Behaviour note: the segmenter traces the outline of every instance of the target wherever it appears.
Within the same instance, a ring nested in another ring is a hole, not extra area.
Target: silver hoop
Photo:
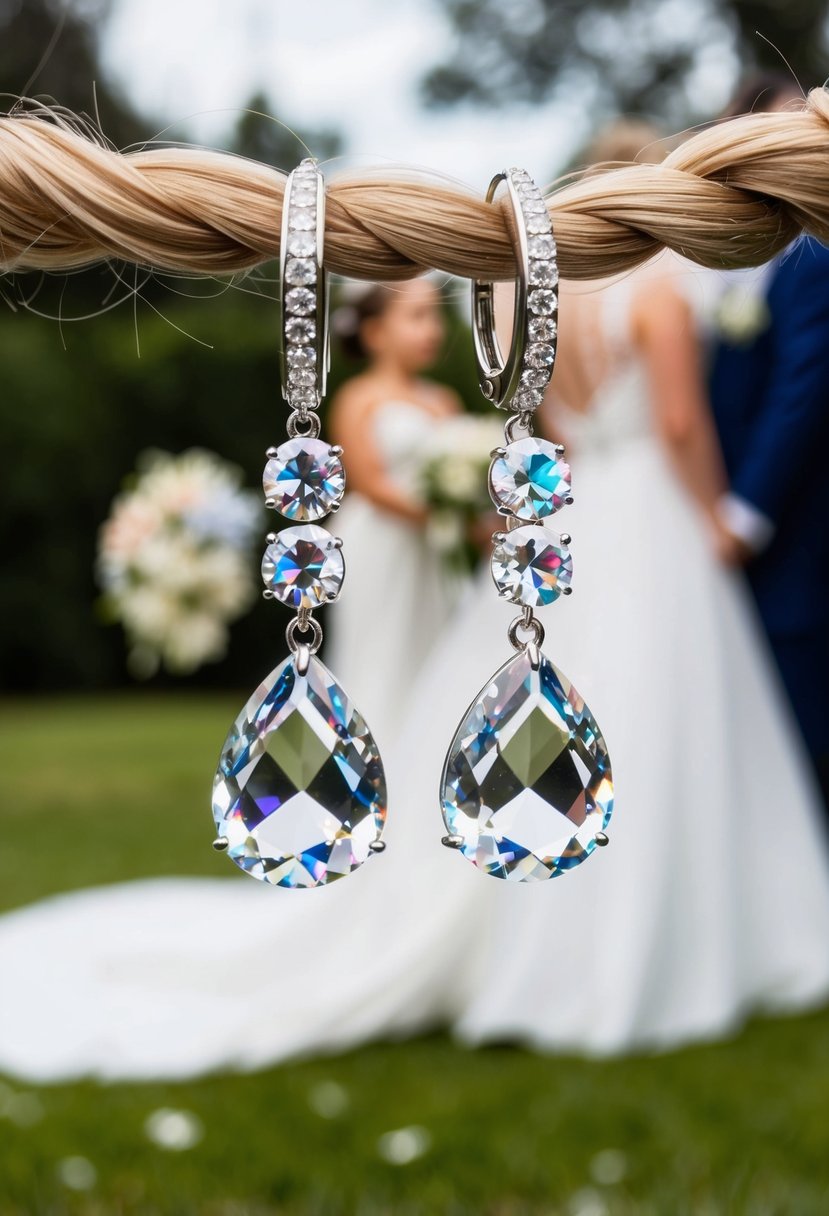
[[[308,406],[294,408],[289,415],[286,425],[287,434],[292,438],[315,438],[319,436],[320,430],[320,422],[319,415],[311,411]]]
[[[311,654],[317,653],[322,643],[323,633],[320,623],[308,613],[304,615],[300,612],[290,620],[286,629],[286,640],[290,651],[295,655],[303,646]],[[311,636],[310,640],[306,640],[302,635],[310,632]]]
[[[328,280],[324,265],[325,193],[324,179],[313,158],[305,158],[288,177],[283,198],[280,249],[279,253],[283,342],[279,353],[283,395],[294,410],[317,409],[325,393],[330,360],[330,342],[328,312]]]
[[[532,645],[539,647],[543,645],[545,634],[544,626],[540,620],[534,616],[531,609],[525,609],[524,613],[512,620],[507,630],[508,640],[515,650],[520,651]],[[530,633],[529,637],[522,640],[519,636],[519,631],[525,631]]]
[[[554,234],[546,203],[540,190],[524,170],[512,168],[494,175],[489,186],[485,201],[492,204],[500,182],[506,181],[508,202],[507,221],[516,258],[515,305],[512,338],[508,355],[504,359],[495,330],[494,305],[494,285],[492,281],[472,280],[472,314],[473,334],[481,391],[495,406],[527,412],[535,410],[540,404],[553,370],[556,346],[558,299],[558,274]]]

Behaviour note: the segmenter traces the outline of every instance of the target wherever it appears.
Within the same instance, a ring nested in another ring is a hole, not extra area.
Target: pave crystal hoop
[[[316,170],[314,159],[306,158],[288,177],[283,198],[280,250],[280,293],[283,324],[283,342],[280,350],[281,392],[293,410],[288,424],[289,434],[299,434],[311,411],[317,410],[326,390],[330,359],[328,278],[324,267],[325,191],[323,175]]]
[[[324,635],[314,610],[338,598],[345,573],[341,541],[317,522],[339,508],[345,486],[341,448],[321,440],[318,409],[325,389],[329,357],[328,290],[323,257],[325,202],[323,177],[312,159],[305,159],[289,177],[284,194],[280,259],[283,343],[281,353],[282,391],[290,407],[287,442],[268,449],[263,479],[265,503],[293,525],[268,534],[262,569],[264,596],[296,610],[285,632],[290,655],[267,676],[235,720],[223,747],[213,786],[213,816],[219,833],[213,847],[228,854],[243,871],[274,885],[291,888],[324,885],[352,871],[385,846],[381,838],[386,812],[386,785],[382,762],[371,731],[343,688],[316,656]]]
[[[540,403],[553,371],[557,336],[558,280],[555,239],[546,203],[540,190],[524,170],[511,169],[494,175],[487,192],[486,202],[493,203],[500,182],[506,181],[509,206],[505,213],[516,257],[515,301],[512,338],[507,358],[502,355],[495,329],[494,306],[494,282],[474,279],[472,289],[472,324],[481,391],[495,406],[531,413]]]
[[[553,533],[545,521],[572,500],[569,469],[562,446],[533,436],[533,419],[551,377],[556,355],[558,286],[555,240],[546,204],[537,186],[522,169],[510,169],[493,177],[486,200],[492,202],[499,184],[505,180],[517,269],[513,337],[505,360],[495,335],[493,283],[473,282],[473,330],[481,391],[495,406],[512,411],[505,425],[505,446],[495,449],[489,473],[489,494],[506,524],[495,536],[490,568],[499,595],[523,609],[508,627],[508,640],[516,653],[493,675],[465,713],[447,754],[441,780],[441,808],[447,832],[442,841],[488,874],[517,882],[552,878],[574,867],[607,841],[605,830],[613,809],[613,788],[608,750],[595,719],[571,683],[541,652],[545,631],[533,611],[571,592],[570,535]]]

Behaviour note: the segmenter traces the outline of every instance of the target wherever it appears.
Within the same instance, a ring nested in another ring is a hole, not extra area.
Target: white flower
[[[220,542],[230,546],[243,546],[249,544],[256,531],[259,520],[259,505],[252,495],[245,495],[230,485],[218,486],[209,500],[188,507],[182,514],[183,520],[197,538]]]
[[[625,1153],[620,1150],[612,1148],[602,1150],[595,1154],[590,1163],[590,1170],[593,1180],[598,1184],[612,1186],[622,1181],[628,1171],[628,1162]]]
[[[485,499],[486,473],[490,462],[492,449],[504,440],[501,428],[494,418],[483,419],[465,415],[445,421],[433,428],[421,451],[420,480],[427,501],[433,505],[449,503],[471,511],[480,510]]]
[[[137,636],[141,636],[156,647],[162,646],[165,639],[181,617],[181,610],[179,600],[162,586],[156,583],[137,587],[126,593],[120,605],[121,618],[126,626]]]
[[[444,460],[441,465],[441,487],[449,499],[461,503],[474,502],[480,497],[481,485],[481,471],[478,465],[468,460],[458,459],[454,464]]]
[[[97,1172],[93,1164],[87,1158],[80,1156],[71,1156],[61,1159],[57,1164],[56,1171],[59,1181],[70,1190],[81,1191],[87,1191],[93,1188],[97,1180]]]
[[[340,1084],[331,1080],[320,1082],[313,1086],[308,1096],[309,1106],[321,1117],[327,1119],[334,1119],[341,1115],[348,1109],[350,1102],[347,1090]]]
[[[21,1127],[26,1128],[31,1127],[42,1120],[44,1113],[43,1103],[36,1093],[29,1091],[15,1091],[4,1085],[0,1094],[0,1116]]]
[[[184,1151],[193,1147],[203,1138],[203,1127],[199,1118],[189,1111],[170,1108],[159,1108],[150,1115],[145,1122],[144,1127],[146,1136],[159,1147],[169,1151]]]
[[[221,658],[226,649],[227,632],[220,619],[206,612],[192,612],[180,615],[167,632],[162,648],[165,661],[171,669],[182,673],[196,670],[204,662]]]
[[[429,514],[426,529],[427,544],[437,552],[445,554],[455,551],[463,541],[464,537],[463,521],[456,511],[438,509]]]
[[[734,345],[747,345],[768,328],[770,321],[770,313],[764,296],[749,290],[745,284],[736,284],[724,291],[718,302],[715,314],[715,320],[718,330],[727,341]]]
[[[410,1163],[425,1154],[431,1145],[431,1136],[426,1128],[414,1125],[387,1132],[381,1136],[377,1146],[379,1155],[390,1164],[403,1165]]]
[[[603,1196],[592,1188],[584,1188],[571,1196],[567,1205],[567,1210],[571,1216],[609,1216],[609,1207]]]

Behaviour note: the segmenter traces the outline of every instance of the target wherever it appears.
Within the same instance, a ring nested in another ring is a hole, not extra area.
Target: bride
[[[572,535],[575,594],[545,612],[546,653],[575,684],[598,720],[613,759],[617,807],[608,847],[556,881],[526,886],[480,877],[489,898],[477,931],[485,942],[456,1031],[467,1043],[518,1040],[542,1049],[603,1054],[669,1046],[728,1033],[750,1009],[791,1010],[813,1005],[829,996],[829,865],[817,792],[783,692],[741,580],[718,560],[714,507],[726,484],[704,390],[693,303],[703,286],[689,265],[666,258],[617,282],[562,287],[560,344],[556,370],[538,422],[550,437],[568,444],[575,501],[554,522]],[[425,674],[412,714],[431,767],[451,737],[467,703],[511,652],[504,634],[515,609],[497,598],[486,568]],[[459,855],[457,869],[472,868]]]
[[[421,496],[419,473],[431,435],[441,423],[460,414],[462,405],[452,390],[422,377],[423,369],[435,364],[444,336],[439,289],[427,277],[396,284],[354,284],[345,289],[346,302],[333,312],[332,326],[346,354],[368,361],[364,372],[347,380],[332,401],[329,432],[344,449],[349,491],[334,524],[343,540],[347,574],[342,596],[331,611],[326,660],[369,722],[382,748],[394,738],[404,702],[398,691],[413,681],[451,610],[455,588],[427,535],[428,511]],[[395,680],[388,680],[385,665],[377,656],[395,661]]]

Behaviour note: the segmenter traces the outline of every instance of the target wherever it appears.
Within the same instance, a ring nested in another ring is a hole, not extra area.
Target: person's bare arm
[[[373,435],[372,420],[377,403],[365,392],[363,386],[350,383],[341,389],[332,402],[331,431],[335,442],[343,447],[347,471],[348,486],[390,513],[414,523],[423,523],[427,516],[426,508],[403,492],[389,476]]]
[[[636,300],[633,312],[634,336],[644,357],[658,432],[668,450],[677,471],[690,494],[713,520],[716,504],[727,488],[726,474],[703,379],[700,344],[691,307],[679,290],[668,280],[645,285]]]

